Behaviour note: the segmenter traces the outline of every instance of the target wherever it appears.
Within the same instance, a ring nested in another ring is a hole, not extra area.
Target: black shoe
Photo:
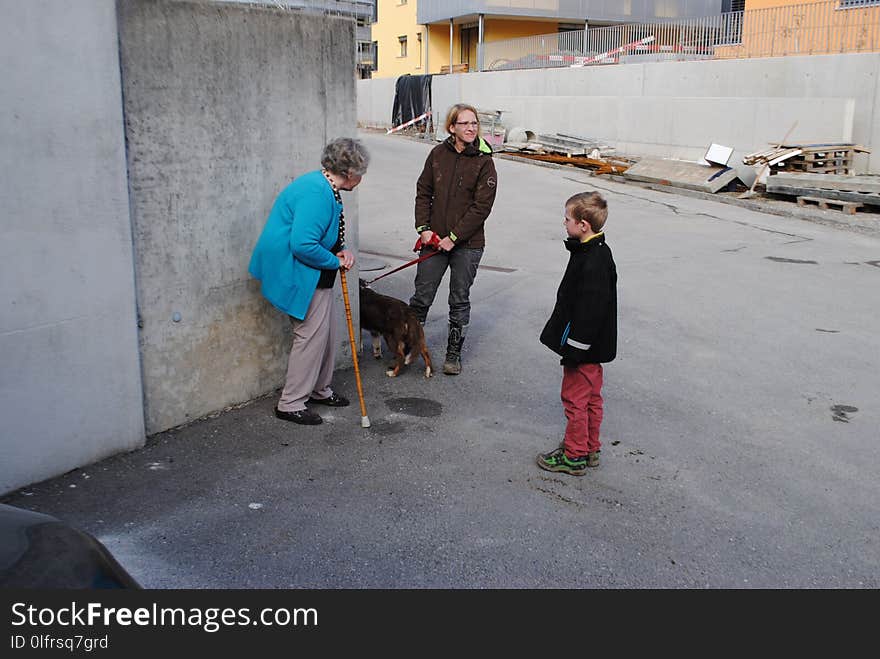
[[[322,417],[316,413],[306,409],[305,410],[289,412],[279,410],[276,406],[275,411],[275,416],[280,419],[304,425],[318,425],[324,422]]]
[[[306,403],[326,405],[332,407],[345,407],[350,405],[350,401],[346,398],[334,392],[329,397],[322,399],[318,399],[310,397]]]

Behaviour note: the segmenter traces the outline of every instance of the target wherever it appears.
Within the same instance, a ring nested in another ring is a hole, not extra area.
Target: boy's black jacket
[[[610,248],[606,244],[604,234],[599,234],[584,244],[573,238],[566,239],[565,245],[570,254],[569,262],[558,290],[555,307],[540,336],[540,342],[562,356],[562,365],[574,365],[582,363],[603,363],[612,361],[616,357],[617,334],[617,272]]]

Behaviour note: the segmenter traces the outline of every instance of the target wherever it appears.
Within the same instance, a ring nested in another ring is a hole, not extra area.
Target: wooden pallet
[[[776,172],[786,172],[849,175],[855,175],[853,164],[856,153],[869,153],[870,151],[859,145],[853,144],[801,144],[793,145],[773,144],[772,148],[743,156],[743,163],[748,165],[767,164]]]
[[[465,73],[469,71],[469,67],[468,63],[461,63],[459,64],[453,64],[452,73]],[[446,64],[441,66],[440,73],[443,74],[449,74],[450,68],[448,64]]]
[[[854,173],[853,166],[853,160],[856,152],[852,149],[821,150],[805,148],[802,153],[781,162],[776,166],[777,171],[846,175]]]
[[[839,175],[853,175],[854,171],[851,163],[841,163],[818,162],[814,163],[792,163],[785,167],[774,168],[775,173],[782,172],[824,174]]]
[[[797,196],[797,202],[799,206],[805,206],[814,203],[821,209],[828,210],[832,207],[839,207],[840,211],[847,214],[854,215],[859,208],[863,208],[861,203],[819,197]]]

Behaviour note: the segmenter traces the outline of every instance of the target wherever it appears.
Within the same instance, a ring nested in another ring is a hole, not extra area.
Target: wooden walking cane
[[[345,269],[340,269],[341,286],[343,294],[346,317],[357,387],[362,416],[361,423],[362,428],[369,428],[371,424],[366,409],[358,361],[357,348],[354,331],[348,290],[346,278]]]

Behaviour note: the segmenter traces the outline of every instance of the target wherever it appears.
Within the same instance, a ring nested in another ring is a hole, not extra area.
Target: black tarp
[[[431,83],[432,75],[405,75],[399,77],[396,82],[395,93],[392,112],[392,126],[396,127],[418,117],[432,109],[431,100]],[[417,126],[427,126],[426,122],[419,122]],[[434,123],[430,121],[434,117],[429,117],[429,122]]]

